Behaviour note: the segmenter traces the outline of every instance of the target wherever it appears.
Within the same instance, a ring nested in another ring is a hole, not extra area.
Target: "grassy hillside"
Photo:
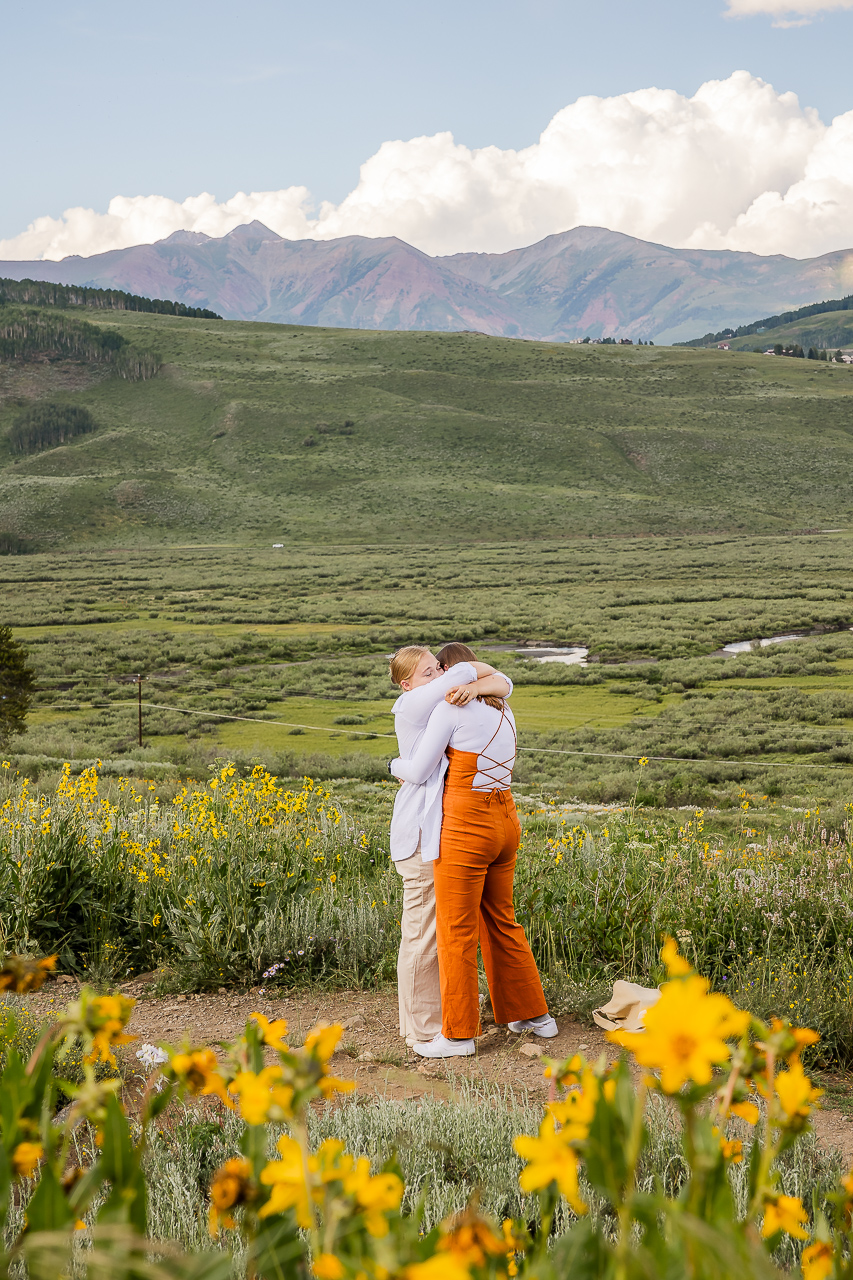
[[[716,531],[767,532],[845,525],[853,512],[849,481],[853,454],[853,370],[748,355],[655,348],[571,347],[462,334],[363,332],[224,322],[120,312],[93,316],[94,323],[132,338],[136,348],[154,350],[165,364],[159,376],[135,385],[71,361],[0,365],[0,529],[45,550],[71,544],[234,543],[406,543],[498,541],[614,534],[674,534]],[[22,457],[12,452],[9,436],[34,399],[87,408],[97,429],[58,447]]]
[[[853,311],[836,311],[822,314],[770,328],[760,334],[729,340],[732,350],[749,351],[760,344],[763,349],[780,342],[783,346],[798,344],[806,350],[812,346],[819,350],[824,349],[832,353],[838,348],[850,348],[853,344]]]

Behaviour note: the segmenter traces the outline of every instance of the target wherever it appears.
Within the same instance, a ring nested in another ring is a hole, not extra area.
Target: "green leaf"
[[[74,1219],[71,1208],[51,1164],[45,1164],[42,1168],[38,1185],[26,1209],[27,1231],[50,1231],[57,1230],[72,1223]]]
[[[265,1280],[302,1280],[306,1273],[305,1263],[306,1245],[300,1237],[293,1212],[270,1218],[259,1232],[254,1242],[252,1261],[257,1275]]]

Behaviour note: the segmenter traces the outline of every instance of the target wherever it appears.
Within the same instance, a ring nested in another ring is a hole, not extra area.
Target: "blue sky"
[[[6,104],[15,103],[20,126],[5,130],[0,236],[13,235],[39,214],[58,214],[69,205],[105,206],[111,195],[157,192],[178,199],[205,189],[224,199],[235,191],[307,185],[318,199],[340,200],[356,183],[359,164],[385,140],[449,130],[470,146],[522,147],[533,141],[555,112],[582,94],[610,95],[653,85],[691,95],[702,82],[744,68],[817,108],[825,120],[853,106],[850,65],[853,42],[853,11],[826,15],[806,27],[775,29],[768,17],[725,18],[723,0],[488,0],[376,3],[291,4],[266,0],[170,0],[24,3],[7,0],[0,7]]]
[[[690,97],[702,83],[743,68],[816,108],[825,122],[853,107],[850,70],[853,9],[819,15],[808,25],[777,28],[768,14],[737,19],[723,16],[727,0],[434,0],[429,4],[379,2],[304,4],[267,0],[123,0],[49,0],[45,3],[0,0],[5,104],[14,104],[14,127],[4,127],[0,238],[16,236],[34,219],[80,205],[104,211],[112,196],[157,194],[179,201],[204,190],[223,200],[237,192],[307,186],[315,200],[341,201],[358,183],[359,166],[385,142],[448,130],[467,147],[523,148],[533,143],[555,113],[585,94],[611,96],[654,86]]]

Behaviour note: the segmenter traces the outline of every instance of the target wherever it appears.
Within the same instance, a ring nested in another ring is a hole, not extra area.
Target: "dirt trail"
[[[558,1016],[559,1036],[548,1041],[514,1035],[486,1020],[475,1057],[426,1062],[407,1049],[398,1031],[396,993],[391,992],[294,992],[282,998],[222,991],[216,995],[184,995],[154,997],[144,980],[122,985],[120,991],[137,999],[129,1029],[142,1043],[179,1043],[185,1038],[214,1047],[239,1035],[252,1011],[287,1020],[289,1039],[297,1045],[316,1022],[340,1022],[345,1028],[340,1050],[332,1062],[337,1075],[356,1081],[360,1090],[401,1101],[426,1095],[451,1098],[462,1080],[483,1081],[528,1092],[532,1098],[546,1099],[549,1085],[543,1076],[542,1055],[561,1059],[581,1050],[589,1060],[615,1052],[599,1028]],[[815,1115],[815,1130],[821,1146],[838,1148],[847,1162],[853,1164],[853,1116],[844,1113],[853,1107],[853,1088],[848,1078],[833,1077],[832,1097],[844,1110],[827,1107]],[[77,984],[67,981],[61,985],[54,982],[25,1001],[34,1014],[62,1006],[77,993]]]

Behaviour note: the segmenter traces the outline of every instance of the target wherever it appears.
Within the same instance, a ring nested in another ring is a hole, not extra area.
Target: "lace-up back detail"
[[[480,750],[465,749],[472,745],[469,725],[465,725],[466,732],[459,735],[465,743],[465,747],[449,746],[447,751],[450,767],[446,780],[446,787],[463,789],[481,793],[487,793],[508,791],[511,785],[513,768],[516,754],[516,733],[511,715],[502,709],[496,726]],[[481,724],[487,713],[483,708],[476,718]],[[484,726],[483,738],[488,731],[488,726]],[[451,743],[458,737],[454,732]]]

